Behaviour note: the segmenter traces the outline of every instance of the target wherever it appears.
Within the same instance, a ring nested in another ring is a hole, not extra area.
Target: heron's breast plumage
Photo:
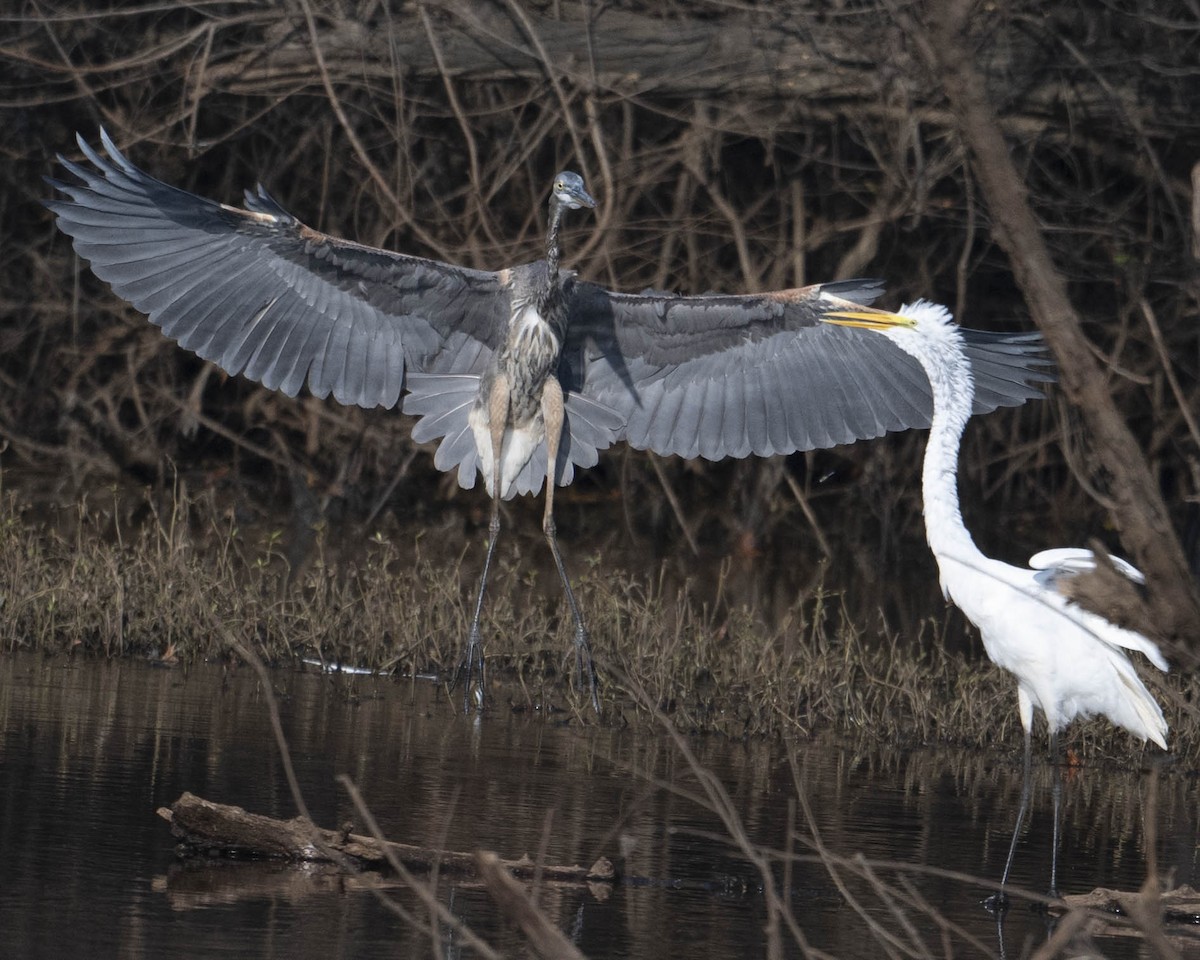
[[[555,373],[561,352],[562,340],[554,326],[548,322],[534,302],[515,302],[506,340],[498,359],[500,371],[507,377],[510,391],[510,418],[513,425],[520,426],[536,419],[540,420],[542,391],[546,379]]]
[[[548,378],[555,375],[561,351],[562,338],[554,325],[548,322],[534,299],[514,299],[506,339],[495,359],[494,375],[503,376],[508,383],[509,397],[507,415],[500,452],[500,480],[498,485],[494,474],[494,453],[487,401],[491,376],[485,377],[480,395],[469,417],[479,457],[479,465],[489,492],[499,488],[502,496],[508,496],[514,482],[545,440],[545,426],[542,410],[543,388]]]

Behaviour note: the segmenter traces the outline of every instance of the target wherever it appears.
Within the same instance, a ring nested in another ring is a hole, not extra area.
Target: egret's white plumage
[[[956,478],[961,437],[971,411],[974,388],[958,327],[945,307],[923,300],[890,314],[867,310],[832,314],[827,321],[875,329],[920,362],[931,382],[934,411],[922,474],[925,521],[928,541],[938,563],[942,590],[978,628],[989,659],[1017,677],[1019,716],[1025,733],[1026,779],[1018,828],[1027,802],[1030,740],[1035,706],[1045,715],[1053,746],[1056,733],[1077,716],[1102,715],[1142,740],[1150,740],[1166,750],[1167,725],[1161,709],[1138,676],[1125,651],[1138,650],[1163,672],[1168,666],[1154,642],[1069,602],[1060,590],[1062,583],[1096,565],[1091,551],[1081,548],[1059,548],[1039,552],[1025,569],[986,556],[975,544],[961,517]],[[1112,558],[1118,570],[1140,584],[1143,575],[1125,561]]]
[[[1039,575],[1039,583],[1046,584],[1063,581],[1077,574],[1090,572],[1096,569],[1095,555],[1090,549],[1074,547],[1049,548],[1039,552],[1030,558],[1029,564],[1032,569],[1045,572]],[[1109,556],[1108,559],[1117,571],[1136,584],[1145,584],[1145,577],[1139,570],[1122,558]]]

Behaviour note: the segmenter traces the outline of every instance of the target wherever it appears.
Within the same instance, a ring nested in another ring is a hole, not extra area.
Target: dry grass
[[[351,545],[335,530],[318,530],[308,561],[293,568],[280,530],[259,524],[240,527],[215,492],[193,499],[129,493],[112,488],[51,519],[38,519],[9,491],[0,514],[0,643],[5,648],[104,656],[137,656],[172,662],[236,656],[223,638],[232,635],[270,663],[310,658],[402,675],[431,674],[449,681],[465,638],[480,548],[462,555],[459,545],[393,528]],[[604,722],[643,722],[642,696],[666,713],[679,730],[723,735],[805,737],[822,733],[891,744],[943,743],[1019,747],[1020,734],[1011,679],[975,656],[951,651],[943,627],[930,620],[907,632],[866,633],[849,610],[849,598],[816,587],[798,595],[774,625],[726,589],[698,594],[668,579],[612,572],[593,562],[576,576],[603,676]],[[504,708],[566,710],[580,722],[594,722],[571,676],[570,622],[555,581],[525,567],[519,543],[501,551],[485,610],[484,634],[495,703]],[[1073,727],[1072,745],[1092,758],[1138,754],[1129,738],[1100,722]],[[1168,710],[1178,757],[1194,762],[1193,715],[1183,702],[1184,680],[1172,680],[1174,704]]]

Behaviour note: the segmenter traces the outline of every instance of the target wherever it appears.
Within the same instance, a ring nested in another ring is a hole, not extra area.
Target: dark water
[[[387,891],[416,918],[415,924],[396,917],[359,881],[269,864],[179,865],[167,827],[153,812],[185,791],[278,817],[296,814],[269,727],[266,698],[254,674],[215,667],[165,671],[145,665],[2,655],[0,667],[0,957],[473,957],[444,926],[432,925],[410,890]],[[539,903],[588,957],[763,957],[765,906],[758,875],[731,843],[728,829],[705,803],[702,782],[668,737],[641,730],[584,727],[496,710],[481,721],[459,716],[438,692],[422,684],[280,671],[273,676],[302,791],[317,822],[334,827],[355,815],[335,776],[352,776],[388,837],[464,850],[487,847],[512,858],[544,848],[547,861],[588,863],[627,847],[629,874],[664,882],[542,889]],[[750,841],[776,850],[788,847],[790,815],[798,854],[815,832],[833,856],[862,856],[996,877],[1002,867],[1020,784],[1017,758],[924,751],[892,754],[792,744],[751,744],[711,738],[689,742],[700,763],[718,779]],[[998,949],[995,923],[977,904],[986,890],[958,881],[908,871],[905,882],[929,907],[891,910],[901,875],[880,866],[877,886],[843,869],[809,861],[793,866],[789,905],[809,945],[842,957],[883,956],[880,938],[896,937],[898,955],[978,956]],[[1059,884],[1066,893],[1107,886],[1136,887],[1144,877],[1148,778],[1142,771],[1076,768],[1065,781],[1067,819]],[[1194,882],[1196,788],[1189,778],[1160,777],[1154,818],[1159,862],[1181,882]],[[484,890],[440,883],[441,901],[504,956],[531,956],[519,933],[500,918]],[[1049,875],[1050,775],[1043,769],[1030,829],[1013,872],[1016,884],[1044,890]],[[1045,922],[1019,904],[1004,925],[1008,957],[1026,955],[1046,938]],[[1096,935],[1090,947],[1107,956],[1144,956],[1137,939]],[[788,956],[802,952],[785,931]]]

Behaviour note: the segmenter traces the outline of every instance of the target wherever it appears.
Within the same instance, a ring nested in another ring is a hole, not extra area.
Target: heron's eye
[[[565,191],[565,186],[562,181],[557,181],[555,185],[555,191]]]

